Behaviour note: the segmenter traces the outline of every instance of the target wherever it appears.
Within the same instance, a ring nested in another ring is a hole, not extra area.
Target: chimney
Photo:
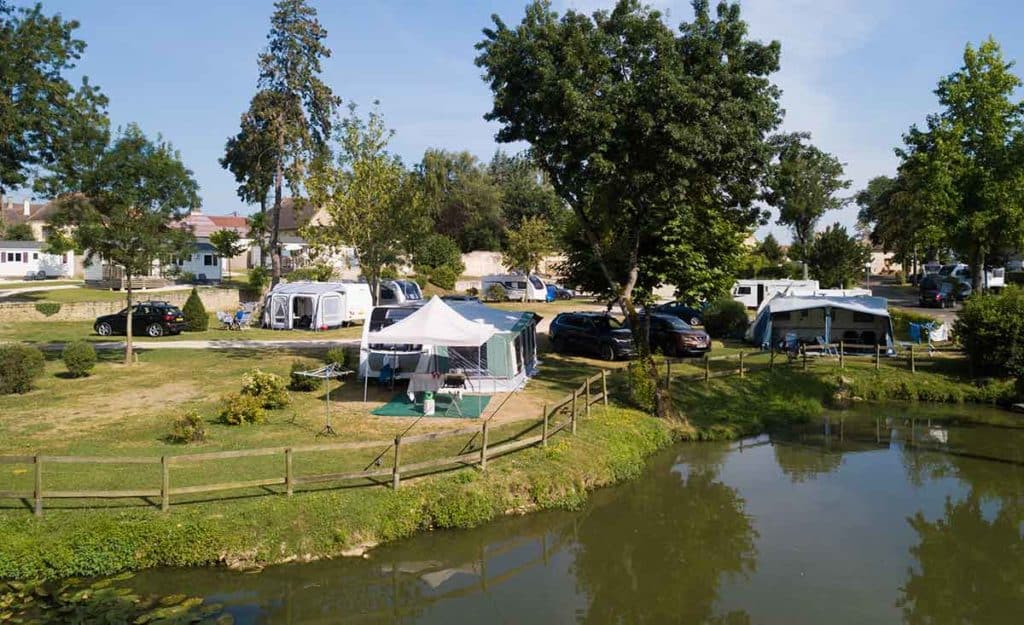
[[[23,202],[23,215],[26,217],[30,216],[31,212],[31,204],[29,199],[25,198]]]

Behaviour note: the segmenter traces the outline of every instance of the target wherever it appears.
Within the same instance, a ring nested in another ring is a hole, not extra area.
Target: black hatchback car
[[[132,325],[132,335],[147,335],[154,338],[170,334],[179,334],[187,327],[182,311],[177,307],[166,302],[149,301],[139,303],[133,306]],[[98,317],[94,323],[94,331],[101,336],[108,336],[116,334],[126,334],[127,328],[127,307],[117,313]]]
[[[558,353],[572,352],[595,355],[605,360],[612,360],[631,357],[634,352],[631,331],[615,318],[601,313],[572,312],[558,314],[551,322],[549,334],[553,350]]]

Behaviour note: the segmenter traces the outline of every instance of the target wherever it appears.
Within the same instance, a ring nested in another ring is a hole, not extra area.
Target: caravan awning
[[[486,323],[472,321],[453,309],[438,297],[434,296],[429,302],[407,317],[377,332],[370,333],[366,339],[369,344],[381,344],[394,345],[415,344],[458,347],[463,346],[480,346],[487,342],[498,331],[494,326]]]

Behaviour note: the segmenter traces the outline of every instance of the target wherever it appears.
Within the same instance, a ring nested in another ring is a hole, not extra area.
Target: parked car
[[[948,279],[935,273],[921,279],[919,292],[920,306],[925,307],[947,308],[962,300],[970,294],[971,286],[954,279]]]
[[[187,326],[182,311],[177,307],[166,302],[146,301],[133,305],[132,330],[133,335],[145,335],[156,338],[161,336],[181,333]],[[98,317],[94,323],[94,331],[101,336],[110,336],[116,334],[126,334],[128,307],[117,313]]]
[[[552,284],[546,284],[547,294],[547,301],[564,300],[570,300],[574,298],[575,294],[573,290],[564,287],[560,285]]]
[[[942,268],[942,264],[935,262],[930,262],[922,265],[921,270],[910,278],[911,284],[917,287],[925,277],[938,274]]]
[[[634,353],[631,330],[612,316],[594,312],[569,312],[559,314],[552,320],[549,333],[553,350],[558,353],[576,352],[595,355],[605,360],[613,360],[631,357]]]
[[[691,326],[703,326],[703,310],[678,301],[661,304],[653,307],[652,311],[656,313],[661,313],[670,315],[680,319]]]
[[[649,345],[652,351],[659,349],[667,356],[699,355],[711,351],[711,340],[709,335],[702,330],[696,329],[681,319],[673,315],[661,313],[650,314]],[[639,323],[644,324],[647,320],[647,315],[640,315]]]

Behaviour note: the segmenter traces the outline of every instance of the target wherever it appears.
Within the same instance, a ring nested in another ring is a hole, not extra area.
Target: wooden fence
[[[536,445],[546,446],[549,438],[566,429],[575,435],[579,418],[590,416],[591,406],[599,403],[608,406],[607,370],[586,379],[579,387],[551,406],[544,405],[540,419],[523,432],[529,432],[540,426],[542,433],[519,439],[513,437],[496,445],[489,445],[489,418],[477,426],[409,436],[398,436],[391,440],[344,442],[162,456],[108,457],[42,455],[0,456],[0,464],[32,465],[34,472],[34,487],[32,491],[0,491],[0,498],[33,500],[35,515],[42,516],[44,499],[159,498],[161,511],[169,511],[172,496],[254,488],[284,487],[284,495],[291,496],[295,486],[362,479],[390,478],[391,487],[398,489],[403,475],[419,474],[446,467],[478,465],[484,471],[490,459]],[[160,465],[160,487],[117,490],[44,490],[44,467],[55,464]],[[278,456],[281,460],[281,477],[173,487],[172,468],[203,462],[262,456]],[[293,466],[295,456],[302,453],[344,451],[382,447],[393,452],[391,465],[359,471],[305,475],[296,475]],[[466,436],[471,437],[463,449],[473,449],[466,453],[402,465],[402,453],[412,444]],[[568,416],[564,422],[554,422],[553,417]],[[375,481],[366,486],[387,482]],[[599,392],[592,387],[601,384]],[[479,440],[479,450],[473,443]]]
[[[706,355],[699,362],[704,371],[699,375],[673,376],[673,365],[694,365],[694,360],[665,358],[664,363],[666,380],[669,384],[674,378],[708,382],[715,378],[738,376],[742,378],[753,371],[772,370],[778,366],[798,367],[804,370],[822,364],[830,364],[843,370],[850,359],[871,362],[878,371],[884,365],[905,367],[915,374],[920,359],[935,351],[912,344],[895,346],[895,354],[889,354],[888,349],[882,346],[839,342],[821,346],[813,346],[809,353],[804,345],[794,354],[774,350],[766,351],[762,350],[717,356]],[[736,363],[715,371],[712,362]]]

